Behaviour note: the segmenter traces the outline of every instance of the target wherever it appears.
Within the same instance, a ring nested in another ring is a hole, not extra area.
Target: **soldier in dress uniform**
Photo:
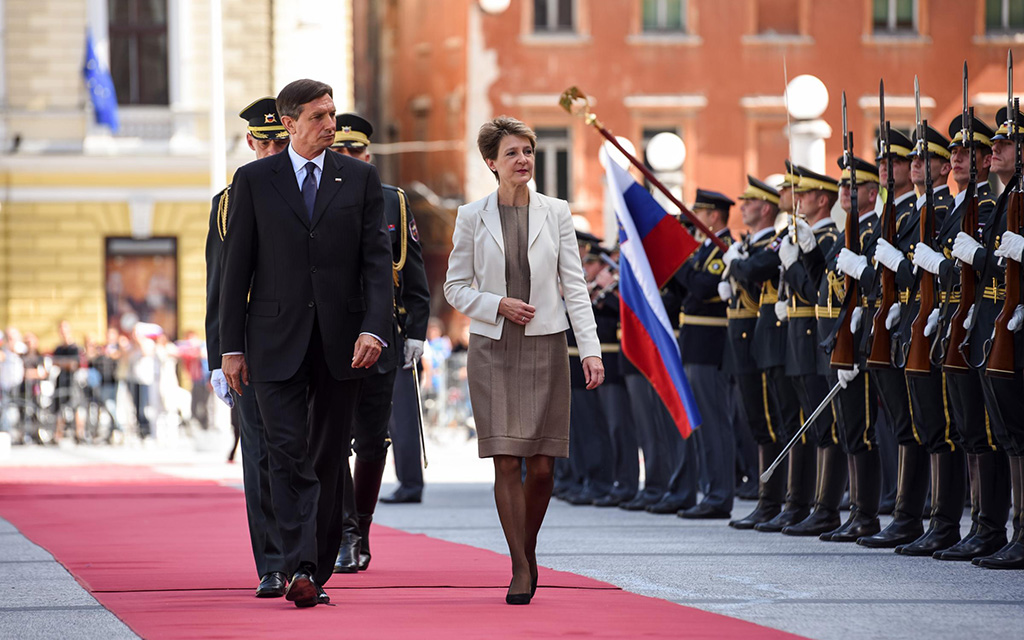
[[[983,488],[978,462],[983,456],[986,461],[986,475],[992,472],[991,458],[996,453],[979,379],[971,370],[950,370],[944,374],[950,409],[956,429],[953,447],[928,448],[931,454],[932,507],[929,530],[913,543],[896,547],[896,552],[904,555],[929,556],[936,552],[949,549],[960,541],[960,522],[965,489],[963,466],[965,452],[971,487],[972,523],[970,537],[977,533],[984,503],[979,492]],[[916,268],[938,275],[941,309],[929,319],[928,334],[943,337],[953,314],[960,303],[960,270],[951,252],[954,241],[961,228],[962,217],[970,204],[966,199],[970,176],[970,155],[976,156],[978,219],[982,227],[990,217],[995,205],[988,182],[993,130],[975,117],[973,124],[973,139],[965,135],[966,124],[960,114],[949,125],[952,176],[959,191],[937,234],[937,251],[921,243],[916,246],[912,260]],[[987,481],[986,501],[993,483]],[[939,343],[943,354],[947,345],[944,340]],[[984,512],[987,526],[989,514]],[[911,388],[912,400],[916,391]]]
[[[383,184],[385,217],[392,245],[395,300],[392,336],[386,336],[387,348],[403,354],[403,366],[386,366],[378,363],[397,360],[381,358],[375,366],[373,374],[363,380],[352,432],[356,457],[353,472],[349,471],[346,455],[342,472],[346,484],[342,504],[344,524],[342,540],[334,572],[349,573],[367,569],[370,559],[369,530],[378,497],[387,454],[389,431],[396,450],[396,469],[401,457],[410,450],[414,451],[416,472],[420,472],[418,420],[414,385],[418,383],[411,369],[422,355],[429,315],[430,300],[417,229],[406,195],[399,187]],[[331,150],[367,162],[371,161],[369,147],[373,126],[357,114],[347,113],[336,116],[335,142]]]
[[[288,577],[270,492],[268,452],[263,424],[254,390],[240,396],[229,390],[220,366],[221,361],[219,304],[220,296],[220,258],[227,227],[227,217],[230,186],[213,198],[206,249],[207,295],[206,334],[211,381],[218,396],[230,406],[240,425],[243,471],[243,481],[250,538],[260,583],[256,591],[256,597],[280,597],[284,595]],[[246,142],[258,160],[286,150],[290,135],[280,121],[274,98],[266,97],[255,101],[240,112],[239,116],[247,122]]]
[[[799,402],[791,383],[784,377],[786,324],[777,319],[774,306],[778,299],[779,273],[778,238],[773,226],[778,213],[779,195],[775,189],[748,175],[748,187],[741,196],[743,221],[751,230],[751,235],[741,243],[733,244],[722,258],[728,269],[728,280],[721,282],[720,295],[729,298],[734,288],[729,311],[727,357],[737,382],[753,436],[758,446],[758,473],[762,473],[781,451],[790,436],[799,426]],[[751,529],[776,517],[786,499],[787,476],[781,473],[760,484],[757,507],[744,518],[729,522],[734,528]],[[737,284],[730,288],[729,281]]]
[[[790,376],[796,389],[804,416],[809,416],[826,396],[830,388],[827,378],[829,362],[819,344],[815,308],[818,292],[818,281],[811,277],[800,258],[800,254],[815,251],[825,254],[831,253],[839,234],[830,213],[838,198],[839,186],[835,179],[798,166],[792,166],[786,177],[793,185],[797,212],[796,235],[787,234],[779,248],[780,259],[784,269],[783,276],[789,292],[786,313],[788,323],[786,375]],[[796,444],[790,454],[790,480],[794,478],[792,467],[802,468],[808,458],[816,470],[811,487],[791,487],[790,492],[796,489],[814,492],[807,501],[813,501],[813,511],[800,521],[784,526],[781,533],[797,536],[816,536],[836,529],[840,524],[839,507],[847,481],[847,463],[833,409],[826,410],[817,419],[800,443]]]
[[[925,129],[925,141],[914,139],[914,148],[907,156],[911,158],[911,179],[920,194],[912,210],[898,222],[894,244],[878,238],[875,254],[877,263],[894,272],[899,295],[899,306],[894,304],[886,321],[893,334],[894,352],[898,361],[891,367],[872,370],[879,382],[878,387],[883,409],[891,419],[898,446],[897,496],[892,522],[877,534],[858,540],[859,544],[874,548],[893,548],[916,541],[924,533],[921,521],[929,484],[929,452],[951,451],[954,446],[950,438],[955,430],[949,412],[943,375],[937,366],[927,375],[905,375],[901,369],[910,342],[911,328],[920,307],[920,294],[911,259],[921,237],[921,218],[926,206],[926,178],[924,144],[928,146],[931,177],[933,182],[933,229],[938,230],[949,211],[952,200],[947,183],[950,167],[949,139],[930,126]],[[870,265],[861,281],[874,282],[874,273]],[[876,297],[880,294],[880,283],[873,293]]]
[[[963,560],[968,551],[974,554],[973,563],[987,568],[1024,569],[1024,468],[1024,396],[1022,390],[1024,359],[1024,337],[1020,332],[1020,306],[1011,321],[1014,330],[1015,368],[1013,379],[984,375],[987,352],[986,342],[992,334],[996,316],[1002,311],[1006,293],[1004,259],[1019,261],[1024,247],[1024,238],[1006,227],[1010,192],[1018,186],[1015,174],[1015,143],[1019,144],[1024,117],[1018,112],[1013,119],[1006,108],[1000,110],[996,121],[999,126],[993,139],[991,169],[1005,186],[982,236],[984,245],[961,231],[954,242],[953,256],[972,265],[981,274],[969,337],[969,365],[981,368],[981,383],[987,409],[996,438],[1009,457],[1009,472],[1014,504],[1013,518],[1014,536],[1006,543],[1004,523],[1008,509],[1005,479],[1001,477],[1001,460],[993,465],[997,471],[991,474],[996,485],[992,490],[992,517],[996,528],[980,527],[970,548],[954,553],[954,549],[937,552],[934,557],[945,560]]]
[[[726,303],[719,295],[718,286],[725,269],[721,250],[707,238],[703,243],[679,270],[670,284],[681,300],[680,326],[678,342],[685,371],[703,420],[699,429],[695,430],[684,444],[687,461],[693,468],[692,483],[699,465],[704,498],[698,505],[676,511],[678,516],[688,519],[729,518],[732,509],[734,496],[735,440],[730,398],[731,382],[722,367],[727,328]],[[698,188],[693,210],[698,219],[729,246],[732,242],[728,226],[729,211],[734,201],[719,193]]]
[[[618,269],[615,256],[601,245],[599,240],[594,236],[595,242],[588,243],[585,264],[595,264],[598,270],[594,276],[591,294],[598,334],[605,363],[605,382],[597,390],[597,397],[609,431],[611,451],[613,483],[610,493],[594,500],[594,506],[603,507],[616,506],[633,498],[639,490],[639,447],[631,419],[629,400],[619,362],[620,346],[620,313],[618,291]]]
[[[833,402],[844,448],[847,454],[851,504],[851,512],[847,521],[834,530],[820,535],[823,541],[853,542],[860,537],[877,533],[880,529],[878,515],[880,484],[880,467],[875,429],[876,396],[874,374],[865,371],[865,358],[858,352],[853,370],[828,370],[829,385],[841,384],[841,390]],[[840,182],[839,204],[848,215],[857,215],[861,254],[856,254],[845,247],[845,229],[840,232],[831,250],[825,255],[817,248],[800,256],[812,279],[820,278],[816,308],[819,336],[826,347],[826,353],[831,353],[834,332],[845,298],[845,275],[849,274],[864,286],[866,280],[859,277],[867,267],[868,257],[873,254],[878,219],[874,209],[879,187],[878,167],[864,159],[852,157],[857,183],[852,185],[851,174],[844,157],[837,162],[843,171]],[[855,317],[863,316],[866,302],[862,302],[858,313],[851,321],[855,345],[862,341],[865,322]],[[857,211],[852,211],[852,190],[857,192]]]

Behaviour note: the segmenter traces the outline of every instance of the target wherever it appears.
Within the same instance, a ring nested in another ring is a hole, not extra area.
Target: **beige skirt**
[[[506,455],[521,457],[539,456],[568,457],[569,444],[570,380],[567,344],[565,333],[526,337],[522,326],[506,321],[501,339],[497,340],[474,334],[470,336],[467,366],[471,402],[478,436],[479,457]]]

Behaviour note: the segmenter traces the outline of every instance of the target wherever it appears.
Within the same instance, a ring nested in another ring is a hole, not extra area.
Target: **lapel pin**
[[[337,177],[333,179],[335,180],[334,181],[339,183],[342,182],[342,178],[341,177]]]

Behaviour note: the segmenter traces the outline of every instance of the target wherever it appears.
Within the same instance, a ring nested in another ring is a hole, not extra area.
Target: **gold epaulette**
[[[227,186],[223,191],[218,203],[217,222],[216,221],[219,236],[222,242],[225,240],[227,231],[227,215],[229,198],[228,193],[231,187]]]
[[[679,318],[679,322],[680,326],[698,326],[721,327],[725,327],[729,324],[727,317],[715,316],[704,316],[688,315],[684,313],[680,313]]]
[[[778,301],[778,291],[774,286],[770,280],[766,280],[762,288],[759,304],[761,307],[774,304]]]

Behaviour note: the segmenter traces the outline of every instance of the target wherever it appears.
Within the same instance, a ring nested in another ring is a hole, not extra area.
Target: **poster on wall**
[[[126,333],[132,330],[137,322],[143,322],[158,325],[171,341],[177,339],[178,325],[178,290],[177,239],[172,237],[143,239],[125,238],[106,238],[106,271],[105,286],[108,327],[114,327]]]

